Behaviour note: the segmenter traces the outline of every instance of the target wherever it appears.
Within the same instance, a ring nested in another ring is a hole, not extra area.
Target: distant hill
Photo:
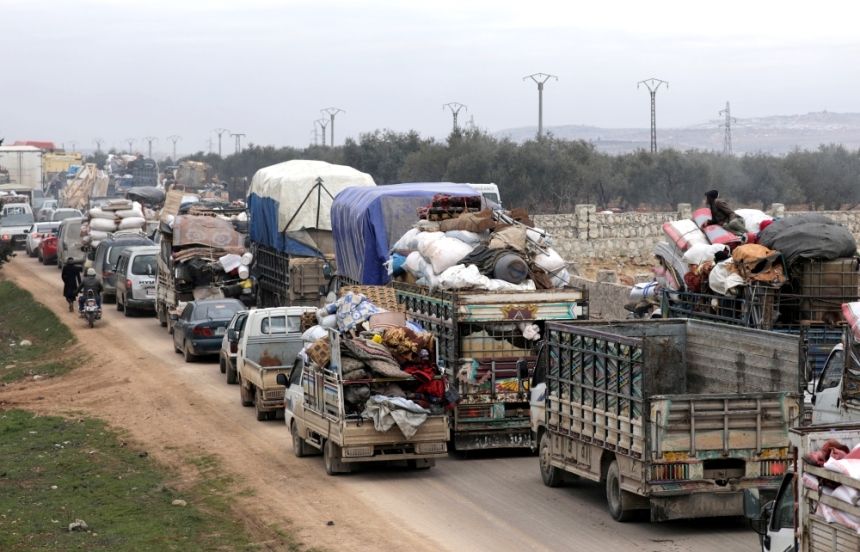
[[[860,113],[833,113],[825,111],[800,115],[774,116],[750,118],[737,118],[732,127],[732,144],[735,153],[753,153],[758,152],[780,154],[796,149],[815,149],[822,144],[839,143],[851,149],[860,149]],[[646,128],[606,128],[578,125],[545,126],[546,131],[559,138],[585,140],[594,144],[598,150],[610,153],[623,153],[650,148],[650,130]],[[657,132],[658,148],[670,147],[682,150],[693,149],[722,151],[724,134],[720,119],[680,128],[662,128],[658,126]],[[500,138],[505,137],[517,142],[522,142],[535,136],[537,127],[522,127],[498,131],[493,134]]]

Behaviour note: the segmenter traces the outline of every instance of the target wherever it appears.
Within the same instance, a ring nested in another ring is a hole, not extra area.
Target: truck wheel
[[[617,460],[613,460],[608,469],[606,477],[606,495],[610,513],[613,518],[617,521],[622,522],[628,521],[632,518],[635,511],[629,507],[630,499],[626,496],[630,493],[621,489],[620,478],[620,470],[618,466]]]
[[[221,373],[224,374],[226,373],[226,366],[225,361],[223,357],[219,357],[219,368]]]
[[[292,448],[295,456],[301,458],[309,455],[308,445],[306,443],[298,434],[297,425],[294,420],[291,425],[290,430],[292,441]]]
[[[255,396],[254,407],[255,405],[256,417],[257,421],[267,421],[270,417],[270,412],[266,410],[263,410],[262,401],[262,393],[258,392],[254,394]]]
[[[323,457],[326,473],[329,475],[337,475],[343,473],[348,473],[352,470],[349,465],[341,461],[341,448],[330,439],[325,441],[323,449]]]
[[[564,472],[560,469],[551,465],[551,445],[549,433],[544,431],[541,435],[539,447],[539,462],[542,481],[547,487],[558,487],[562,485],[564,478]]]
[[[232,362],[228,361],[226,368],[226,380],[228,384],[236,384],[238,380],[236,370]]]
[[[252,389],[246,389],[245,385],[239,377],[238,382],[240,390],[240,398],[242,406],[248,407],[254,405],[254,394]]]
[[[161,327],[167,327],[167,317],[163,307],[157,304],[156,309],[156,313],[158,321]]]

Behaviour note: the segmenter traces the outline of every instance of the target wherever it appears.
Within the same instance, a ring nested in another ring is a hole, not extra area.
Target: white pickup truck
[[[290,374],[298,352],[302,349],[301,314],[316,310],[311,307],[276,307],[264,309],[256,309],[249,311],[238,347],[236,366],[242,406],[255,406],[258,421],[280,416],[283,412],[285,387],[276,382],[277,374]]]

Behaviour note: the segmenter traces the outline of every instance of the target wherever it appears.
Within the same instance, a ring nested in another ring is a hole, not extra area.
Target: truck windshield
[[[7,210],[7,214],[0,219],[0,225],[7,226],[32,225],[34,221],[34,216],[30,213],[9,213]]]
[[[818,392],[838,386],[841,379],[844,363],[844,351],[839,350],[833,352],[820,377],[816,390]]]
[[[772,516],[771,525],[770,529],[775,531],[781,529],[794,529],[794,487],[793,482],[794,476],[793,475],[787,475],[783,482],[779,493],[777,497]]]

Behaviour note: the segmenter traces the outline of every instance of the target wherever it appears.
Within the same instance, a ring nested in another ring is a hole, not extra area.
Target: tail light
[[[662,481],[671,480],[684,480],[689,478],[689,466],[685,463],[672,463],[668,464],[655,464],[651,466],[652,480]]]
[[[234,341],[230,341],[230,350],[231,354],[236,354],[238,351],[238,343]]]
[[[214,335],[212,329],[208,327],[198,327],[200,326],[194,328],[192,332],[195,336],[202,337],[210,337]]]
[[[761,476],[781,476],[785,474],[788,468],[788,461],[782,460],[762,460],[760,463],[760,472]]]
[[[10,235],[6,234],[3,234],[0,238],[1,239],[5,241],[10,241],[11,238]]]

